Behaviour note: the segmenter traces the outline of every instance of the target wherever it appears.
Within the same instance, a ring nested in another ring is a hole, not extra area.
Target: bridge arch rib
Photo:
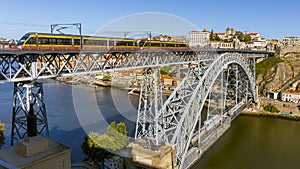
[[[241,54],[235,53],[225,53],[216,58],[206,69],[204,73],[198,70],[197,77],[195,77],[195,73],[189,73],[187,76],[175,90],[165,103],[160,112],[163,119],[163,130],[155,136],[160,138],[162,142],[166,142],[170,144],[176,145],[177,165],[182,169],[182,164],[185,159],[188,150],[198,121],[201,116],[201,112],[204,106],[205,101],[212,90],[212,87],[220,73],[231,64],[235,64],[241,67],[245,73],[250,83],[250,88],[252,95],[255,101],[255,79],[249,66],[245,59]]]

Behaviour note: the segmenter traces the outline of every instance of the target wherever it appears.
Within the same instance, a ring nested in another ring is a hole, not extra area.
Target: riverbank
[[[107,80],[95,79],[94,77],[88,76],[81,76],[75,75],[77,76],[67,77],[57,77],[56,80],[68,84],[72,85],[85,84],[83,85],[98,87],[98,86],[103,87],[110,87],[123,90],[127,90],[129,94],[136,95],[138,95],[139,94],[141,90],[139,86],[136,86],[132,85],[130,81],[133,79],[126,79],[118,78],[118,80],[114,80],[113,77],[111,80]],[[162,91],[164,96],[170,96],[173,91],[171,90],[163,89]]]
[[[289,115],[277,113],[273,113],[262,111],[251,111],[251,109],[244,109],[246,110],[242,111],[240,115],[249,116],[263,117],[270,118],[282,119],[296,121],[300,121],[300,116],[298,115],[291,116]]]

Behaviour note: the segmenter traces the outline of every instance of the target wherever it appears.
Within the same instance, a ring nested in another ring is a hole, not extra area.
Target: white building
[[[219,36],[221,40],[222,39],[226,39],[227,38],[225,33],[223,32],[215,32],[217,33],[213,33]]]
[[[267,92],[267,98],[273,99],[276,100],[278,99],[278,92]]]
[[[219,48],[226,49],[234,49],[234,43],[232,42],[221,42]]]
[[[296,37],[287,37],[283,38],[283,45],[286,46],[296,46],[300,45],[300,38]]]
[[[257,32],[246,32],[243,34],[248,35],[252,38],[250,39],[260,38],[261,37],[259,33]]]
[[[216,41],[212,41],[209,43],[209,47],[212,48],[220,48],[220,46],[221,42]]]
[[[210,32],[204,29],[203,31],[193,31],[189,32],[189,46],[192,47],[204,47],[208,45],[209,43],[209,38]]]
[[[264,38],[255,38],[252,40],[254,48],[261,49],[265,49],[265,48],[268,44],[267,40]]]
[[[300,99],[300,91],[298,90],[284,90],[282,91],[281,92],[281,100],[284,101],[288,102],[299,103]]]

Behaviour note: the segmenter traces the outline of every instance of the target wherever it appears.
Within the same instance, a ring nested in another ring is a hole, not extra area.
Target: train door
[[[74,50],[74,36],[72,36],[71,43],[71,50]]]
[[[39,50],[40,50],[39,44],[39,40],[38,33],[35,33],[36,37],[35,36],[36,40],[36,49]]]

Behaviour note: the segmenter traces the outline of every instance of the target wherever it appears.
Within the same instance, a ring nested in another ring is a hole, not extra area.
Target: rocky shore
[[[241,115],[250,116],[263,117],[270,118],[283,119],[287,120],[300,121],[300,116],[298,115],[293,114],[293,115],[282,114],[278,113],[274,113],[263,111],[256,111],[253,109],[245,109],[245,110],[241,112]]]
[[[57,77],[56,80],[62,82],[72,85],[84,84],[84,85],[96,87],[100,86],[103,87],[111,87],[126,90],[130,93],[129,94],[137,95],[139,94],[141,89],[140,88],[139,83],[135,83],[135,79],[128,77],[118,77],[110,76],[110,79],[107,79],[103,80],[103,77],[99,78],[99,76],[85,75],[74,75],[76,76],[64,77]],[[166,96],[170,96],[173,91],[171,90],[163,89],[162,93]]]

